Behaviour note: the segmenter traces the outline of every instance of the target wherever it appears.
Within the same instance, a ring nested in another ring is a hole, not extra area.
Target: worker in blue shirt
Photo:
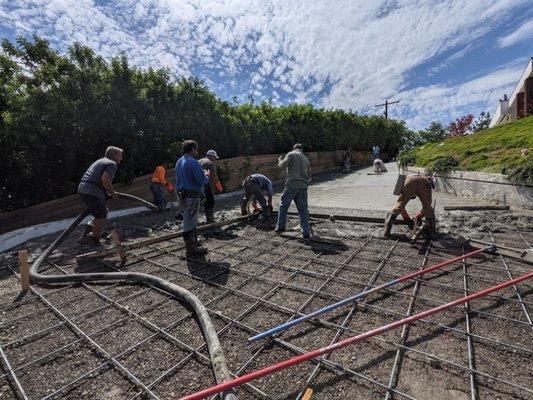
[[[380,151],[381,151],[379,147],[379,146],[376,145],[372,147],[372,154],[374,159],[379,157],[380,155]]]
[[[196,229],[200,204],[204,196],[204,185],[209,184],[209,171],[204,171],[201,165],[195,157],[198,155],[198,144],[193,140],[185,140],[183,143],[183,156],[176,162],[176,190],[178,194],[183,221],[182,227],[187,256],[206,255],[207,249],[198,244]]]

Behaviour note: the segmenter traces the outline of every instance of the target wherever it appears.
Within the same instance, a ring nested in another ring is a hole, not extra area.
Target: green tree
[[[54,51],[45,39],[34,37],[30,39],[19,38],[13,43],[4,39],[0,56],[0,211],[7,211],[74,193],[80,178],[88,165],[101,156],[108,145],[116,145],[125,149],[125,160],[117,174],[118,181],[127,182],[138,176],[150,173],[158,163],[178,159],[182,139],[195,138],[203,151],[213,147],[224,157],[286,152],[295,142],[302,142],[308,151],[321,151],[345,148],[368,151],[374,144],[394,156],[410,134],[402,121],[386,120],[382,117],[361,115],[341,110],[329,110],[296,104],[277,107],[268,102],[258,104],[254,99],[242,104],[220,100],[199,79],[192,77],[172,78],[169,71],[162,69],[141,69],[130,65],[126,53],[107,61],[90,48],[74,42],[65,55]]]
[[[490,112],[486,112],[482,111],[479,117],[475,120],[473,124],[472,129],[473,132],[477,132],[489,128],[490,121],[491,119]]]

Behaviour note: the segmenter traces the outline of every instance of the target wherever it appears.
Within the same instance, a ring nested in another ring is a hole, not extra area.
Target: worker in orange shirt
[[[171,182],[166,179],[166,170],[168,167],[167,163],[156,167],[149,185],[149,189],[153,195],[153,202],[158,208],[160,212],[166,210],[167,201],[165,192],[167,191],[171,193],[175,190]]]

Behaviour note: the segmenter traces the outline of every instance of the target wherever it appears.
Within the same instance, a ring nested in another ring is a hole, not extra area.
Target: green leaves
[[[38,37],[30,39],[20,38],[14,44],[4,39],[0,53],[0,195],[0,211],[7,211],[74,193],[85,169],[97,158],[101,157],[109,144],[125,148],[125,161],[118,170],[116,180],[129,183],[134,177],[150,173],[160,163],[179,158],[182,139],[193,138],[199,142],[201,152],[214,148],[225,158],[246,155],[285,153],[297,142],[301,142],[309,152],[346,148],[369,151],[374,144],[393,155],[398,151],[407,132],[403,122],[359,115],[341,110],[328,110],[297,104],[275,107],[269,102],[231,103],[218,99],[201,80],[193,77],[174,80],[166,69],[140,69],[130,64],[125,53],[107,61],[88,47],[75,42],[63,56],[50,48],[47,41]]]

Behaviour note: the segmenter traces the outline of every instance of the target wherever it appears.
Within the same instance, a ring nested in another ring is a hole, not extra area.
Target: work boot
[[[257,217],[257,221],[255,225],[260,228],[262,227],[265,228],[272,228],[273,222],[272,218],[269,216],[262,215],[262,214]]]
[[[214,211],[211,209],[205,211],[206,217],[206,222],[207,224],[211,224],[215,222]]]
[[[427,228],[427,234],[429,239],[433,239],[437,236],[436,225],[436,220],[434,216],[430,217],[426,217],[425,220]]]
[[[198,246],[195,238],[194,231],[183,232],[183,237],[186,247],[186,255],[187,257],[194,256],[199,256],[204,255],[208,252],[207,251],[204,247]]]
[[[192,231],[195,244],[198,246],[200,246],[198,239],[197,229],[195,227]]]
[[[197,251],[202,252],[204,253],[202,254],[207,254],[208,250],[199,243],[198,238],[197,230],[195,227],[192,232],[193,232],[193,236],[197,249]]]
[[[95,236],[91,233],[88,234],[83,236],[77,241],[81,244],[87,244],[91,246],[98,246],[102,243],[100,243],[100,238]]]
[[[383,237],[389,237],[391,232],[392,227],[394,224],[397,217],[397,215],[389,212],[386,217],[385,220]]]

